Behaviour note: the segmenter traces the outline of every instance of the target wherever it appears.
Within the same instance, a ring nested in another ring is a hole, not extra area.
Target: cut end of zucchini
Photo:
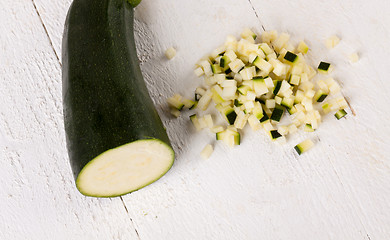
[[[140,189],[154,182],[163,176],[171,167],[174,161],[174,153],[171,147],[157,139],[148,139],[135,141],[107,151],[101,154],[89,162],[81,171],[76,180],[76,186],[83,195],[95,197],[114,197],[123,195]]]

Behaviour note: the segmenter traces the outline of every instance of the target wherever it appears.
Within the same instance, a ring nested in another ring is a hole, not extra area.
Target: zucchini
[[[102,0],[92,2],[88,0],[74,0],[70,8],[66,18],[62,49],[62,69],[64,120],[69,157],[78,190],[84,195],[96,197],[114,197],[135,191],[152,183],[164,175],[171,167],[174,161],[174,153],[164,127],[149,95],[139,65],[134,42],[133,27],[133,7],[141,1],[111,0]]]
[[[340,109],[342,110],[337,111],[334,116],[339,120],[340,119],[346,116],[347,114],[347,113],[344,109]]]
[[[292,63],[294,63],[298,58],[299,57],[295,54],[289,51],[288,50],[284,57],[284,59]]]
[[[318,70],[322,72],[328,72],[328,71],[330,68],[330,63],[324,62],[320,62],[319,67],[318,65]]]
[[[274,109],[270,118],[272,120],[279,122],[284,112],[284,108],[282,106],[278,105],[276,105]]]
[[[294,148],[297,152],[300,155],[308,150],[314,146],[314,144],[310,139],[306,139],[306,140],[296,145]]]

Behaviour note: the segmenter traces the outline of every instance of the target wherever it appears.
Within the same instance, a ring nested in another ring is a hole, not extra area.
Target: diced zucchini
[[[281,105],[287,108],[287,109],[291,109],[292,108],[294,103],[294,99],[290,97],[284,97],[281,103]]]
[[[282,81],[277,81],[275,87],[273,91],[273,93],[275,96],[279,93],[282,83]]]
[[[261,127],[261,125],[258,118],[254,115],[250,115],[248,119],[248,123],[254,132],[255,131],[256,131],[260,129]]]
[[[331,110],[331,105],[328,103],[324,103],[322,106],[323,112],[326,114],[330,112]]]
[[[272,112],[272,114],[270,118],[272,120],[273,120],[277,122],[279,122],[284,112],[284,108],[282,106],[278,105],[277,104]]]
[[[286,33],[281,33],[278,38],[274,41],[273,40],[273,45],[276,51],[280,51],[281,49],[285,47],[285,46],[288,42],[290,38],[290,35]]]
[[[300,156],[303,153],[307,151],[314,146],[314,143],[309,139],[306,140],[296,145],[294,148]]]
[[[340,38],[335,35],[332,35],[334,36],[330,36],[326,41],[325,44],[328,49],[334,48],[340,41]]]
[[[330,63],[324,62],[321,61],[319,65],[318,64],[318,69],[320,72],[327,73],[330,68],[331,64],[330,66]]]
[[[221,132],[224,130],[223,126],[217,125],[213,126],[210,130],[214,133]]]
[[[282,99],[281,97],[277,96],[275,96],[274,99],[275,99],[275,103],[281,105]]]
[[[232,72],[237,73],[243,68],[245,67],[245,65],[241,60],[237,58],[238,59],[236,59],[228,64],[228,65]]]
[[[255,92],[257,96],[260,96],[264,94],[269,92],[267,85],[265,83],[264,78],[260,77],[257,77],[253,78],[253,87]]]
[[[214,74],[218,74],[222,72],[222,69],[219,64],[212,64],[211,67],[212,71]]]
[[[340,109],[342,110],[337,111],[334,116],[339,120],[340,119],[346,116],[347,114],[347,113],[344,109]]]
[[[200,156],[204,159],[208,159],[211,155],[213,151],[213,149],[212,145],[208,144],[203,148],[203,149],[200,154]]]
[[[167,99],[168,104],[173,108],[178,109],[176,110],[180,110],[182,109],[184,105],[182,101],[182,96],[178,94],[175,94],[175,95]]]
[[[298,57],[297,55],[289,51],[287,51],[286,55],[285,53],[284,59],[288,61],[289,62],[293,63],[297,61]]]
[[[234,125],[237,129],[243,129],[246,124],[247,120],[249,116],[250,115],[246,114],[242,111],[240,111],[237,116],[235,120]]]
[[[276,104],[274,99],[267,99],[266,102],[266,104],[265,104],[267,108],[272,109],[270,108],[275,108],[275,104]]]
[[[194,101],[187,99],[183,99],[182,101],[184,105],[184,107],[189,108],[187,109],[192,109],[195,105],[195,101]]]
[[[236,119],[237,115],[233,108],[229,107],[228,107],[224,110],[223,114],[225,117],[227,121],[230,125],[233,125]]]
[[[314,130],[311,124],[306,124],[304,128],[304,131],[307,132],[314,132]]]
[[[165,52],[165,56],[170,60],[173,59],[176,54],[176,49],[172,47],[168,48]]]
[[[212,98],[213,93],[209,90],[207,90],[205,94],[200,98],[197,106],[199,109],[203,110],[203,111],[207,109]]]
[[[269,117],[263,108],[263,115],[261,119],[260,120],[259,119],[260,123],[264,123],[265,121],[269,120]]]
[[[202,128],[199,122],[198,118],[196,114],[194,114],[190,116],[190,119],[197,131],[200,131]]]
[[[245,39],[249,38],[253,38],[251,39],[256,40],[257,36],[251,29],[247,28],[245,28],[241,34],[241,37]]]
[[[178,110],[174,108],[171,108],[170,113],[177,118],[181,115],[181,112]]]
[[[353,53],[348,56],[350,62],[353,63],[357,63],[355,62],[359,61],[359,54],[356,52]]]
[[[235,99],[234,102],[234,106],[239,107],[243,105],[244,104],[237,99]]]
[[[303,54],[306,54],[308,52],[309,48],[305,42],[303,41],[302,41],[298,44],[297,51]]]
[[[319,102],[323,102],[328,95],[324,91],[320,89],[321,90],[318,90],[314,97],[315,101]]]
[[[280,137],[282,137],[282,135],[276,130],[271,130],[270,133],[272,139],[274,140]]]
[[[263,116],[263,110],[260,103],[256,101],[254,103],[254,107],[252,111],[252,114],[258,119],[256,120],[260,120]]]
[[[271,64],[265,60],[259,57],[256,57],[254,61],[253,60],[253,65],[254,65],[258,68],[264,72],[268,74],[269,73],[271,72],[273,68],[272,64]]]
[[[265,55],[268,55],[274,53],[274,50],[266,43],[261,43],[259,48],[263,51]]]
[[[287,110],[289,113],[291,115],[297,112],[298,111],[295,106],[290,107],[292,108],[287,108]]]
[[[301,78],[299,75],[292,74],[290,78],[290,83],[293,85],[297,85],[295,86],[299,85],[300,81],[300,77]]]
[[[197,77],[199,77],[203,75],[204,73],[203,69],[200,67],[199,67],[195,69],[194,72]]]

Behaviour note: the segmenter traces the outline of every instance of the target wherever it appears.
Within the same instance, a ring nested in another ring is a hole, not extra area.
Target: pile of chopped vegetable
[[[307,63],[305,56],[309,49],[308,45],[302,40],[296,47],[290,43],[290,35],[286,33],[279,34],[275,31],[269,31],[262,33],[260,42],[256,34],[250,29],[245,29],[241,34],[240,40],[233,36],[228,36],[224,44],[212,51],[210,55],[200,60],[196,64],[195,74],[203,79],[203,83],[195,91],[195,100],[186,99],[178,94],[168,99],[172,114],[178,118],[183,109],[196,109],[197,113],[189,117],[197,131],[207,128],[216,134],[216,139],[221,141],[232,147],[240,144],[241,138],[240,131],[248,124],[253,131],[263,129],[273,142],[286,143],[286,136],[295,132],[300,129],[307,132],[312,132],[318,129],[324,115],[332,112],[338,120],[348,114],[345,110],[349,105],[341,93],[341,88],[338,82],[327,74],[333,70],[332,64],[323,61],[314,67]],[[212,115],[201,113],[210,107],[214,107],[226,121],[226,126],[214,125]],[[294,147],[299,155],[313,146],[313,142],[308,139]],[[326,42],[329,47],[334,47],[339,42],[339,38],[334,37]],[[207,146],[208,151],[213,149]]]

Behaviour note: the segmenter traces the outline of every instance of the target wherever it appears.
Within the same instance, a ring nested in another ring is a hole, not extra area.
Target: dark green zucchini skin
[[[64,117],[67,145],[71,166],[76,179],[83,167],[95,157],[108,150],[137,140],[155,138],[161,140],[171,147],[170,142],[159,116],[150,97],[140,69],[135,46],[133,31],[133,7],[125,0],[74,0],[69,10],[66,20],[62,46],[62,69]]]

